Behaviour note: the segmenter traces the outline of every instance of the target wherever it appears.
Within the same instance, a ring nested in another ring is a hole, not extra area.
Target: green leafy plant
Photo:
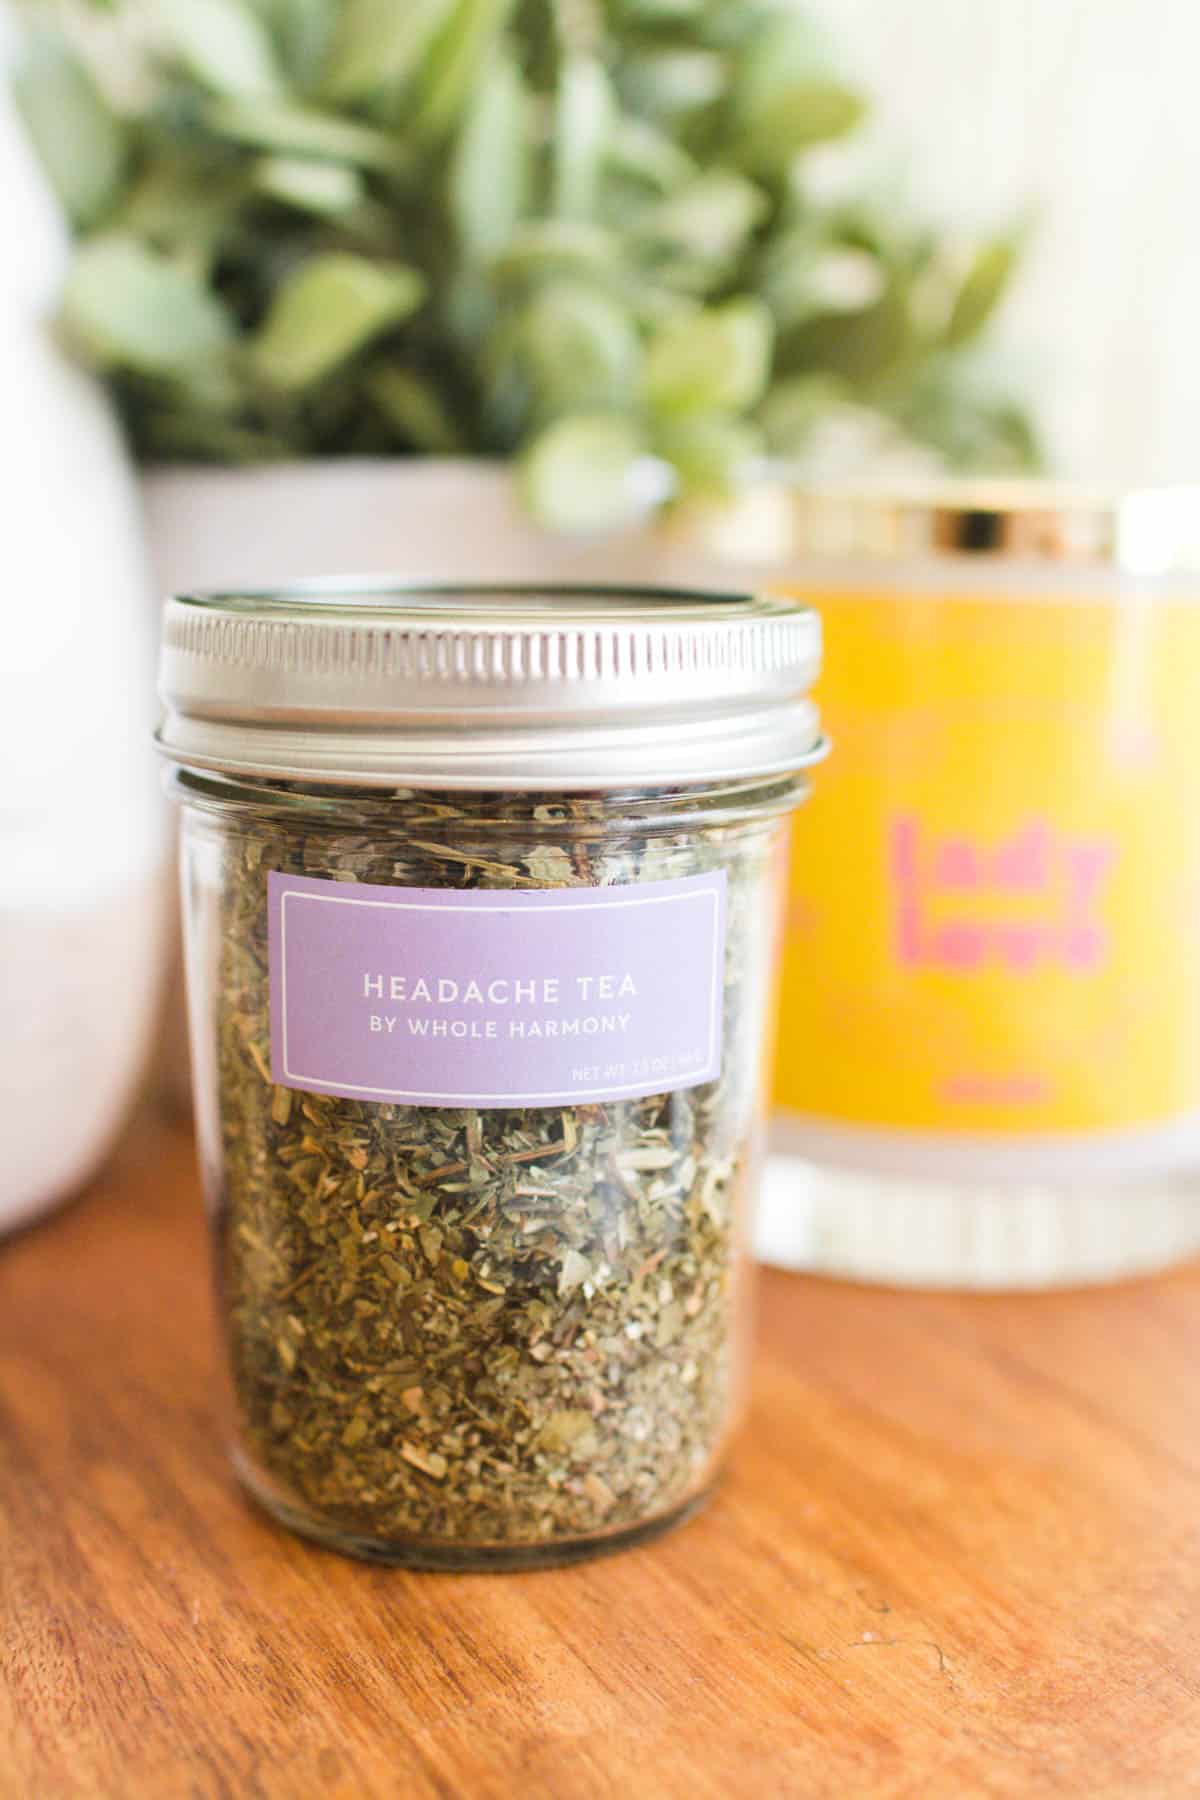
[[[953,463],[1017,467],[1035,456],[1022,409],[980,387],[968,354],[1004,292],[1017,252],[1008,236],[963,247],[907,219],[890,200],[821,201],[809,176],[814,151],[857,130],[865,105],[837,76],[805,15],[781,0],[112,0],[102,8],[37,8],[17,88],[30,131],[79,237],[62,304],[63,333],[110,381],[140,456],[242,461],[335,454],[519,454],[534,510],[566,528],[602,528],[628,513],[646,466],[668,471],[676,491],[728,491],[763,453],[798,456],[839,408],[867,414]]]

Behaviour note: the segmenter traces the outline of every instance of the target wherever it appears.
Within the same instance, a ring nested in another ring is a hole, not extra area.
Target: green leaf
[[[718,52],[695,48],[658,50],[644,50],[628,59],[621,71],[620,90],[634,110],[669,124],[677,123],[681,116],[713,105],[724,97],[728,86],[729,74],[726,58]]]
[[[250,348],[253,366],[262,380],[280,392],[298,392],[320,381],[378,335],[411,315],[424,299],[425,285],[420,275],[402,264],[375,263],[346,253],[329,252],[301,265],[277,290],[266,318]]]
[[[16,99],[44,169],[72,222],[83,229],[96,223],[114,206],[127,166],[127,135],[104,99],[91,74],[65,44],[44,32],[31,36],[15,77]]]
[[[374,402],[401,438],[414,448],[431,455],[460,455],[470,448],[445,406],[435,386],[428,380],[406,369],[390,364],[381,364],[368,371],[362,382],[363,392]]]
[[[738,115],[743,122],[750,121],[782,88],[828,81],[831,61],[827,33],[804,12],[791,7],[771,12],[747,40],[738,59],[735,96]]]
[[[957,464],[1028,458],[1031,440],[1018,406],[972,387],[968,350],[1001,299],[1019,249],[1014,233],[984,242],[967,268],[956,240],[909,213],[891,187],[862,189],[827,207],[804,185],[804,151],[854,127],[863,111],[800,0],[26,0],[41,21],[21,83],[33,137],[87,245],[66,308],[75,341],[104,365],[138,454],[382,454],[401,446],[509,455],[540,427],[575,422],[530,463],[548,483],[549,511],[626,506],[623,470],[633,439],[671,452],[685,486],[720,486],[744,467],[749,419],[784,450],[830,419],[911,435]],[[579,419],[584,442],[601,444],[592,478],[610,499],[569,501]],[[387,335],[416,305],[426,282],[432,301],[396,344]],[[104,101],[111,70],[120,81],[117,118]]]
[[[641,351],[639,336],[625,307],[604,292],[576,281],[558,281],[541,288],[519,317],[515,348],[543,416],[627,405],[633,392]]]
[[[758,106],[746,124],[738,146],[739,160],[754,173],[770,177],[783,174],[795,155],[816,145],[849,134],[861,121],[866,111],[862,98],[849,89],[827,80],[799,81],[781,87]]]
[[[888,373],[914,350],[914,338],[903,289],[893,282],[873,305],[856,313],[829,313],[810,320],[782,336],[778,363],[783,373],[818,372],[838,376],[860,387],[868,387]]]
[[[706,9],[707,0],[619,0],[621,16],[632,23],[655,26],[659,25],[683,23],[700,18]]]
[[[318,110],[282,102],[257,103],[223,98],[210,104],[203,115],[206,126],[216,136],[241,145],[296,156],[339,161],[394,174],[404,170],[405,154],[385,133],[355,121],[332,116]]]
[[[732,170],[718,169],[696,178],[642,216],[633,227],[638,240],[649,248],[668,251],[720,267],[739,256],[768,209],[768,199],[754,183]]]
[[[615,113],[615,104],[606,72],[593,56],[568,56],[560,73],[556,102],[553,155],[552,209],[556,216],[589,220],[595,215],[604,155]]]
[[[494,264],[495,273],[503,278],[530,281],[544,279],[555,273],[572,272],[602,276],[618,273],[622,259],[622,242],[618,234],[598,226],[571,221],[535,220],[519,225]]]
[[[457,0],[452,12],[435,37],[415,82],[412,110],[406,116],[406,127],[421,138],[438,139],[448,134],[466,107],[473,85],[497,41],[515,0]]]
[[[238,96],[277,95],[283,86],[270,38],[260,18],[241,0],[158,0],[155,11],[169,41],[192,77],[216,93]]]
[[[137,440],[143,452],[152,461],[172,459],[212,461],[233,465],[282,460],[295,456],[300,446],[292,439],[278,433],[242,426],[220,415],[174,407],[149,406],[137,414]]]
[[[878,258],[864,249],[831,246],[824,235],[815,234],[811,227],[802,227],[777,237],[759,264],[759,290],[773,311],[779,328],[784,331],[821,315],[859,312],[878,301],[887,283],[887,270]]]
[[[606,147],[606,162],[614,172],[648,187],[669,193],[695,178],[698,172],[694,159],[667,134],[645,121],[628,114],[617,117],[610,130]]]
[[[336,37],[322,83],[323,91],[336,100],[354,100],[410,80],[450,11],[451,0],[347,0],[341,9]]]
[[[758,300],[746,299],[685,313],[664,323],[652,339],[646,355],[645,386],[647,402],[655,413],[667,417],[698,413],[743,412],[757,403],[765,388],[770,368],[773,326],[768,309]]]
[[[451,205],[459,242],[468,258],[481,261],[501,251],[511,238],[527,202],[529,183],[529,145],[527,139],[528,99],[518,66],[509,55],[500,55],[482,76],[477,100],[464,119],[453,153],[449,182]]]
[[[254,186],[263,195],[300,210],[322,216],[347,212],[361,201],[365,191],[361,176],[356,169],[348,165],[301,157],[267,156],[257,164],[254,171]]]
[[[537,519],[552,529],[576,533],[602,532],[632,521],[643,510],[636,477],[646,449],[640,433],[631,419],[609,415],[572,415],[551,425],[536,438],[521,459],[521,484],[526,500]]]
[[[956,369],[954,357],[939,356],[928,363],[890,409],[906,431],[938,449],[951,468],[1022,471],[1038,470],[1043,464],[1041,446],[1026,410],[992,390],[976,369],[965,373]]]
[[[727,497],[746,484],[763,452],[762,434],[743,420],[720,414],[703,414],[677,421],[655,435],[655,449],[677,472],[679,490],[692,494]]]
[[[134,237],[114,233],[90,240],[79,249],[68,276],[62,302],[62,319],[68,335],[101,367],[125,369],[152,376],[177,375],[199,361],[223,350],[233,337],[232,319],[197,275],[153,251]]]
[[[977,253],[955,298],[944,334],[944,343],[951,348],[961,346],[979,334],[992,316],[1007,292],[1018,261],[1018,245],[1011,236],[1003,236],[983,245]]]
[[[343,0],[263,0],[262,8],[279,48],[279,55],[292,86],[306,92],[314,85],[330,54],[337,20],[342,10]]]
[[[818,426],[847,403],[849,394],[843,383],[825,374],[791,377],[776,384],[766,399],[761,412],[761,422],[768,447],[773,454],[785,457],[797,456],[804,450]]]
[[[149,165],[128,191],[111,219],[112,229],[147,242],[196,273],[210,271],[222,243],[232,234],[248,186],[242,172],[220,164],[179,157]]]

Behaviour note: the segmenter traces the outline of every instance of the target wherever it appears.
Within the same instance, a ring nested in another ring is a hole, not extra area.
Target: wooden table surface
[[[297,1542],[243,1503],[227,1472],[214,1413],[205,1245],[188,1138],[143,1123],[106,1176],[78,1204],[0,1250],[0,1791],[7,1800],[383,1796],[542,1800],[698,1796],[1148,1796],[1200,1795],[1200,1269],[1107,1292],[1005,1299],[892,1294],[767,1274],[752,1418],[725,1488],[705,1515],[651,1546],[574,1569],[520,1576],[424,1576],[360,1566]]]

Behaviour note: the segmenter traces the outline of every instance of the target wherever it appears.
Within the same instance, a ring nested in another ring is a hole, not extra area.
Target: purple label
[[[269,873],[272,1078],[283,1086],[367,1100],[434,1106],[538,1106],[632,1098],[702,1084],[720,1073],[724,950],[725,873],[628,886],[527,891],[413,889]]]

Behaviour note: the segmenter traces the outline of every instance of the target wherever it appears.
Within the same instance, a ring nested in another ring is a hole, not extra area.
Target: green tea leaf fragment
[[[592,1454],[596,1444],[596,1423],[590,1413],[581,1409],[565,1409],[554,1413],[545,1421],[538,1435],[538,1445],[547,1451],[583,1457]]]

